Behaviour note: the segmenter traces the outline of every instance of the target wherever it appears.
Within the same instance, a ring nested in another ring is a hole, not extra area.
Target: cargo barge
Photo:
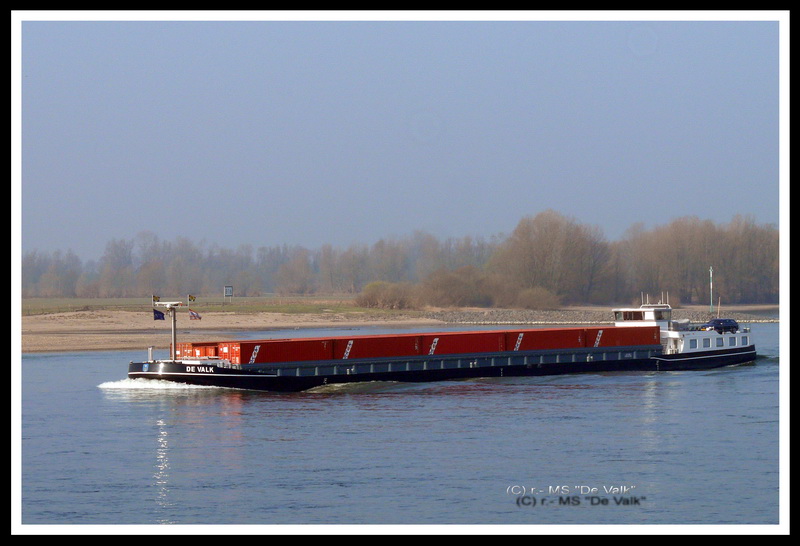
[[[165,303],[172,320],[172,341],[169,360],[154,360],[151,353],[147,361],[129,363],[128,377],[132,379],[154,379],[209,386],[280,392],[297,392],[328,384],[379,381],[404,382],[423,382],[475,378],[528,376],[617,371],[652,371],[704,369],[753,361],[756,355],[749,330],[717,333],[672,322],[670,306],[643,306],[637,309],[614,309],[615,323],[609,326],[541,328],[306,338],[177,343],[175,337],[175,318],[180,302]],[[716,335],[723,342],[712,341]]]

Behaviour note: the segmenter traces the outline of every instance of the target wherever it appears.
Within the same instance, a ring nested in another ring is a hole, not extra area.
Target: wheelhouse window
[[[668,310],[655,310],[654,312],[654,316],[655,320],[662,321],[667,321],[671,319],[671,312]]]
[[[615,311],[615,321],[640,320],[644,320],[644,313],[641,311]]]

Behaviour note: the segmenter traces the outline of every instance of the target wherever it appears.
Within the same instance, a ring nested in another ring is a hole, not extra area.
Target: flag
[[[158,296],[152,295],[152,301],[154,302],[158,302],[160,301],[160,297]]]
[[[195,296],[191,295],[188,295],[188,300],[191,302],[196,300]]]
[[[201,316],[197,313],[189,309],[189,316],[190,320],[201,320]]]
[[[165,320],[165,316],[163,312],[153,309],[154,320]]]

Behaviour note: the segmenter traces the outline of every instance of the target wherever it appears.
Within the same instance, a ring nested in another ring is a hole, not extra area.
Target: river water
[[[471,380],[420,384],[382,383],[327,387],[309,393],[277,394],[126,380],[127,362],[144,358],[146,351],[32,354],[22,356],[19,430],[19,471],[17,489],[20,498],[17,516],[23,532],[85,531],[110,526],[111,532],[168,532],[186,525],[204,532],[306,531],[320,525],[340,527],[436,525],[455,530],[484,524],[500,531],[538,528],[581,532],[594,526],[753,526],[779,525],[779,370],[779,325],[755,323],[752,327],[760,356],[755,364],[707,371],[660,373],[617,373]],[[336,334],[330,331],[306,331],[306,335]]]

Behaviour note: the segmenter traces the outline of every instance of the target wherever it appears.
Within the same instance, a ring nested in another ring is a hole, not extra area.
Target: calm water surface
[[[21,435],[21,520],[23,525],[390,524],[584,525],[719,524],[772,525],[779,524],[779,357],[777,324],[754,324],[760,356],[756,364],[701,372],[589,374],[538,378],[489,379],[418,384],[382,383],[328,387],[318,391],[285,395],[126,380],[127,362],[144,358],[145,351],[24,355],[22,360]]]

